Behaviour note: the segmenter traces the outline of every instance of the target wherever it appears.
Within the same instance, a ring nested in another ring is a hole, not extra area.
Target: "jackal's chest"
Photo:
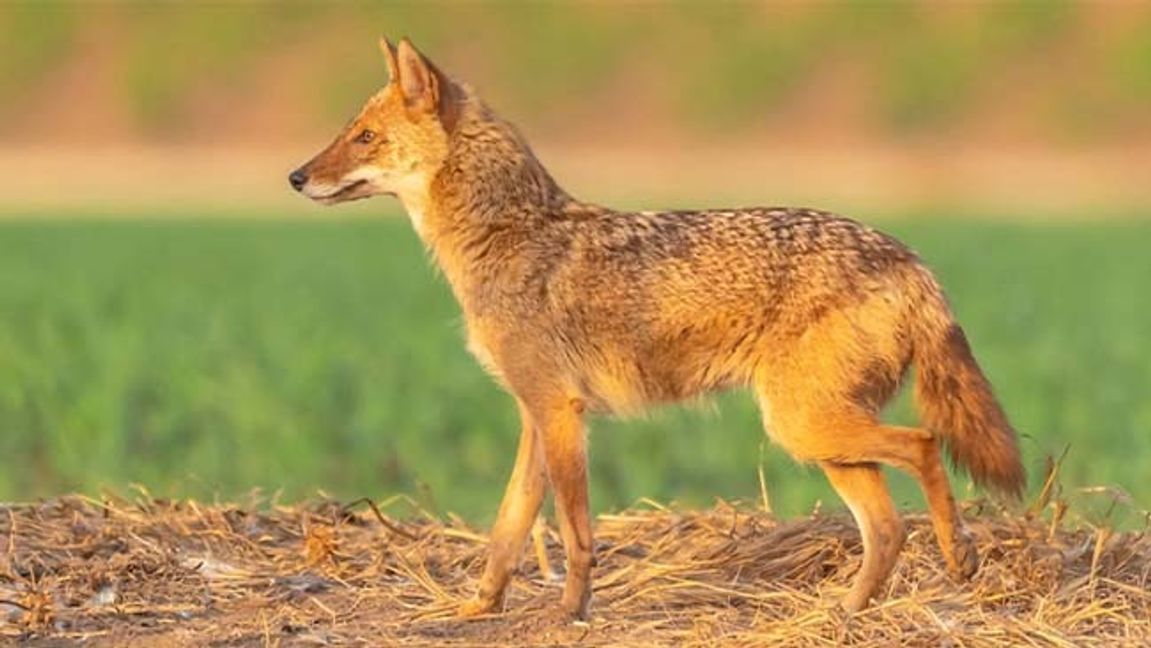
[[[503,382],[503,370],[497,362],[491,346],[482,334],[469,325],[467,333],[466,346],[468,351],[477,361],[486,372],[499,382]]]

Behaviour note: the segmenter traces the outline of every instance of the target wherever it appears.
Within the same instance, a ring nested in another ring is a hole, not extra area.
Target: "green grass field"
[[[321,489],[343,498],[409,493],[438,511],[454,511],[482,523],[492,518],[512,458],[518,430],[513,406],[464,352],[460,317],[446,285],[435,275],[408,224],[400,219],[300,222],[236,221],[93,222],[60,220],[0,221],[0,499],[25,500],[69,490],[92,492],[139,482],[158,495],[232,498],[258,487],[297,498]],[[1044,457],[1071,447],[1062,475],[1067,488],[1112,484],[1132,493],[1140,507],[1151,502],[1151,297],[1151,223],[1121,222],[1046,225],[909,219],[884,226],[915,247],[940,274],[981,361],[1018,426],[1034,485]],[[793,515],[810,509],[818,498],[838,506],[819,472],[792,464],[778,448],[766,447],[751,399],[738,392],[715,400],[717,407],[660,410],[642,421],[592,421],[593,505],[600,510],[621,507],[643,497],[705,505],[714,497],[756,499],[760,456],[776,510]],[[912,507],[922,505],[908,479],[898,478],[898,498]],[[910,409],[901,401],[891,415],[906,420]]]

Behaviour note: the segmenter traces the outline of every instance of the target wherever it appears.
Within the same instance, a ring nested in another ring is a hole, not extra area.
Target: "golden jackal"
[[[564,193],[515,129],[491,111],[470,88],[448,77],[404,39],[396,48],[381,40],[391,80],[328,147],[290,176],[291,186],[318,202],[333,204],[380,194],[398,195],[464,310],[470,351],[517,400],[523,425],[515,465],[491,535],[490,554],[477,594],[459,609],[466,616],[497,609],[549,483],[553,488],[568,567],[561,607],[579,618],[588,615],[593,544],[588,505],[586,444],[582,416],[586,411],[629,412],[650,403],[673,401],[728,387],[749,387],[759,401],[767,433],[798,460],[819,463],[857,521],[863,540],[863,565],[843,603],[849,611],[864,608],[890,575],[905,537],[879,465],[893,465],[915,476],[925,493],[938,542],[950,573],[959,580],[973,575],[979,560],[952,499],[940,452],[941,443],[977,482],[1018,496],[1026,481],[1014,434],[933,276],[909,249],[893,238],[846,218],[810,209],[770,208],[624,213],[580,201]],[[885,426],[877,416],[913,363],[923,428]]]

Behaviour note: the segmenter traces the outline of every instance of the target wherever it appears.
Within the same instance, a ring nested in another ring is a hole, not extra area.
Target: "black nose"
[[[290,185],[299,192],[308,181],[308,176],[306,172],[301,169],[297,169],[289,175],[289,179]]]

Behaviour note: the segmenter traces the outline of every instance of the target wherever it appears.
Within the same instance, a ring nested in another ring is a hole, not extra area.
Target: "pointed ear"
[[[391,44],[386,37],[380,37],[379,42],[379,46],[385,58],[390,82],[397,82],[399,77],[399,72],[395,48]]]
[[[440,92],[440,79],[434,68],[412,44],[408,39],[404,38],[399,43],[396,54],[399,85],[408,106],[431,112],[436,111],[439,106]]]

